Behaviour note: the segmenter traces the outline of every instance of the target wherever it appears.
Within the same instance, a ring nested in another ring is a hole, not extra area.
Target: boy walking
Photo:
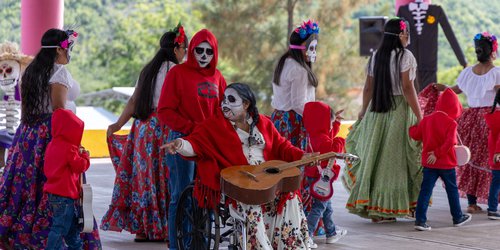
[[[467,213],[462,213],[460,205],[457,185],[455,168],[457,163],[454,147],[457,141],[457,124],[456,120],[460,115],[462,111],[462,107],[455,93],[450,89],[446,89],[439,98],[436,107],[436,111],[429,115],[424,117],[420,123],[414,126],[410,127],[409,132],[410,137],[423,143],[422,161],[423,167],[423,179],[420,192],[417,203],[416,214],[415,229],[421,231],[427,231],[432,229],[427,223],[427,219],[426,215],[433,189],[436,182],[439,177],[443,180],[448,198],[449,204],[454,226],[461,226],[471,220],[471,215]]]

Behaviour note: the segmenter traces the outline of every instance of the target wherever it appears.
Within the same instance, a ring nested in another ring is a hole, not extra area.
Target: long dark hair
[[[160,48],[151,61],[145,65],[140,74],[136,90],[136,97],[133,117],[144,121],[149,117],[152,112],[152,108],[155,88],[156,88],[156,78],[159,70],[163,62],[168,61],[178,64],[179,63],[174,52],[174,48],[178,48],[182,45],[173,40],[177,37],[175,32],[170,31],[163,34],[159,42]],[[187,37],[184,41],[184,45],[187,49]]]
[[[50,103],[50,93],[49,82],[57,56],[57,52],[56,48],[41,48],[40,50],[26,69],[22,77],[21,91],[22,103],[21,121],[26,124],[31,125],[39,121],[41,115],[47,113]],[[59,46],[62,41],[68,39],[68,35],[65,31],[57,29],[48,29],[43,35],[41,41],[41,46]]]
[[[496,109],[497,105],[500,105],[500,89],[498,89],[495,96],[493,106],[492,104],[492,108],[491,113],[494,113]]]
[[[393,63],[395,67],[396,73],[394,77],[395,82],[400,83],[400,62],[404,55],[405,51],[404,47],[398,35],[404,30],[401,30],[401,21],[406,23],[404,19],[399,18],[395,18],[390,20],[385,24],[383,40],[379,48],[375,53],[373,62],[370,57],[368,69],[371,70],[371,63],[373,63],[373,90],[371,107],[370,111],[375,112],[382,113],[390,111],[395,105],[394,101],[390,66],[391,60],[391,55],[394,50],[396,54]]]
[[[478,40],[474,40],[475,47],[475,51],[477,59],[480,63],[486,63],[490,61],[491,60],[492,46],[492,42],[486,39],[482,39]]]
[[[258,109],[256,105],[256,99],[254,93],[248,84],[242,83],[233,83],[229,85],[225,88],[231,88],[235,90],[240,96],[243,100],[249,104],[249,106],[247,109],[247,113],[251,118],[252,116],[252,124],[250,124],[249,135],[249,145],[252,145],[250,137],[251,138],[252,138],[253,132],[254,127],[258,124],[259,120],[259,114]]]
[[[318,85],[318,81],[315,75],[312,70],[312,65],[310,62],[306,62],[301,50],[297,49],[288,49],[288,51],[281,56],[277,65],[274,72],[273,81],[276,85],[280,85],[281,75],[286,59],[290,57],[292,58],[306,69],[308,76],[309,83],[316,88]],[[293,31],[290,37],[290,45],[300,45],[306,41],[312,34],[307,35],[304,39],[301,39],[299,34]]]

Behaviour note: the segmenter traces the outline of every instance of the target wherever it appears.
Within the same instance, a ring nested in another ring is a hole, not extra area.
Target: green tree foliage
[[[272,91],[272,76],[277,60],[287,48],[289,13],[293,13],[294,26],[309,18],[318,20],[321,28],[317,62],[312,66],[320,81],[316,97],[333,105],[335,109],[345,108],[347,118],[354,118],[360,106],[360,90],[364,83],[367,58],[359,57],[359,17],[382,15],[392,17],[394,13],[394,0],[251,0],[244,1],[230,0],[191,0],[187,1],[165,0],[65,0],[64,22],[66,27],[74,27],[80,34],[78,43],[75,47],[72,62],[68,65],[74,77],[81,83],[83,93],[110,88],[114,86],[133,86],[141,69],[152,57],[158,48],[158,41],[162,34],[175,26],[181,20],[189,37],[205,26],[215,34],[219,42],[220,60],[218,65],[228,82],[248,82],[258,94],[261,111],[269,114]],[[500,9],[500,1],[476,0],[436,0],[432,3],[442,5],[471,66],[475,61],[472,38],[478,32],[487,30],[495,34],[500,34],[497,24],[500,20],[492,11]],[[20,42],[20,0],[0,0],[0,41]],[[439,32],[439,64],[438,81],[453,85],[461,69],[442,31]],[[118,111],[117,104],[109,101],[104,106]],[[294,6],[293,11],[288,11],[288,6]]]

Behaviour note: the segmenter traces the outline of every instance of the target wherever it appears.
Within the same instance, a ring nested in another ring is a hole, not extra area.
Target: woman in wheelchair
[[[199,206],[213,208],[219,203],[221,194],[220,183],[220,171],[224,168],[239,165],[257,165],[269,160],[295,161],[303,158],[304,152],[294,146],[280,135],[270,120],[265,116],[258,113],[255,96],[247,84],[239,83],[233,83],[226,88],[220,110],[211,118],[198,125],[190,136],[177,139],[162,146],[171,154],[178,153],[185,157],[193,157],[197,163],[197,175],[193,195],[197,199]],[[245,218],[246,244],[246,249],[307,249],[308,235],[306,218],[303,212],[301,201],[296,193],[280,193],[274,202],[261,205],[250,205],[235,201],[233,203],[237,211]]]

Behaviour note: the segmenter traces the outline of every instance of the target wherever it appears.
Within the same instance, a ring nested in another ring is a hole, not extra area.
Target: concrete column
[[[36,55],[41,46],[41,38],[45,31],[51,28],[57,28],[62,29],[63,25],[64,4],[64,0],[21,0],[21,51],[27,55]]]

